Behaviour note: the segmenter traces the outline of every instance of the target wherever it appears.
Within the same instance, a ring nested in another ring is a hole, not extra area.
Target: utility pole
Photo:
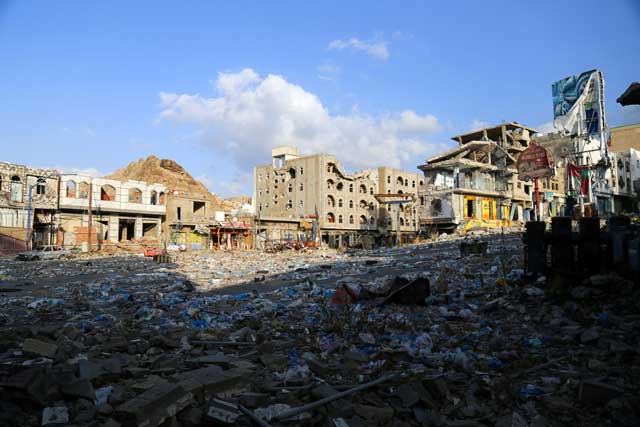
[[[88,252],[91,252],[92,248],[92,240],[91,236],[92,230],[92,204],[93,190],[92,179],[90,179],[89,188],[89,196],[88,201],[89,205],[88,214]]]

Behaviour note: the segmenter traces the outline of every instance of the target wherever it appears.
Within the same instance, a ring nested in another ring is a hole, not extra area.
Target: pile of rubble
[[[638,425],[640,296],[633,284],[617,277],[595,276],[574,289],[565,301],[551,298],[544,276],[532,282],[523,278],[520,235],[463,242],[454,240],[399,248],[341,254],[318,251],[263,255],[255,253],[183,257],[176,266],[159,265],[139,257],[21,263],[0,260],[0,424],[17,425],[150,426],[154,425],[367,426],[457,426]],[[213,288],[211,279],[221,279]]]

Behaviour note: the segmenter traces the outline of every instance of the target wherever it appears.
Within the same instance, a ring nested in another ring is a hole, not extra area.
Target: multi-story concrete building
[[[638,196],[640,192],[640,151],[633,148],[628,148],[623,151],[611,153],[612,160],[611,175],[611,188],[613,196],[613,213],[618,214],[638,211]]]
[[[630,148],[640,150],[640,123],[633,124],[624,126],[614,127],[610,129],[610,152],[620,152],[625,151]]]
[[[146,238],[160,240],[162,237],[161,224],[166,212],[166,188],[159,184],[149,184],[139,181],[122,181],[78,175],[62,175],[60,179],[59,192],[59,217],[58,244],[68,247],[80,247],[89,240],[89,216],[91,199],[91,243],[97,247],[129,240]]]
[[[256,211],[258,233],[269,239],[296,239],[310,220],[314,221],[322,241],[333,246],[348,244],[353,245],[361,243],[363,238],[374,238],[397,230],[399,225],[401,233],[415,233],[417,229],[417,216],[415,202],[408,202],[403,206],[399,222],[394,214],[396,208],[380,204],[376,194],[416,193],[420,178],[418,174],[385,167],[348,174],[335,156],[323,153],[300,157],[296,147],[279,147],[272,150],[272,164],[255,167],[254,173],[254,192],[253,201]]]
[[[0,162],[0,252],[13,252],[26,249],[28,206],[29,208],[29,189],[31,188],[31,224],[33,232],[31,237],[32,247],[38,247],[53,243],[55,232],[55,212],[57,207],[58,171],[33,168],[15,164]]]
[[[514,121],[452,137],[460,145],[440,155],[427,159],[427,163],[418,167],[424,172],[424,185],[420,190],[421,212],[420,223],[423,230],[428,231],[437,228],[451,229],[472,219],[521,221],[530,219],[534,200],[534,183],[519,180],[515,165],[518,157],[527,147],[535,130]],[[540,180],[539,195],[543,212],[550,215],[560,212],[564,207],[564,172],[560,169],[553,178]]]

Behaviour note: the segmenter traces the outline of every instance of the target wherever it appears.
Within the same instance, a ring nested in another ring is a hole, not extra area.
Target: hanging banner
[[[569,178],[571,182],[571,191],[567,192],[571,195],[588,195],[589,191],[589,169],[585,166],[580,166],[569,163],[567,164]]]
[[[550,177],[554,175],[553,163],[551,156],[547,150],[539,145],[535,141],[531,141],[528,146],[519,156],[516,163],[516,167],[518,171],[519,179],[526,181],[544,177]]]
[[[552,90],[554,114],[554,128],[576,135],[580,131],[594,136],[600,132],[600,116],[603,110],[602,103],[598,95],[598,88],[604,86],[602,75],[598,70],[591,70],[562,79],[552,84]]]

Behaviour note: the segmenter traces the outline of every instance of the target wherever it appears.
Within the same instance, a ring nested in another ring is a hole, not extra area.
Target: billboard
[[[516,163],[516,167],[518,171],[519,179],[526,181],[544,177],[549,177],[554,175],[553,163],[549,152],[534,141],[531,141],[529,145],[519,156]]]
[[[552,91],[554,115],[554,127],[570,134],[577,134],[598,135],[601,130],[603,108],[603,102],[601,98],[604,88],[604,83],[601,72],[597,70],[591,70],[567,77],[552,84]]]

